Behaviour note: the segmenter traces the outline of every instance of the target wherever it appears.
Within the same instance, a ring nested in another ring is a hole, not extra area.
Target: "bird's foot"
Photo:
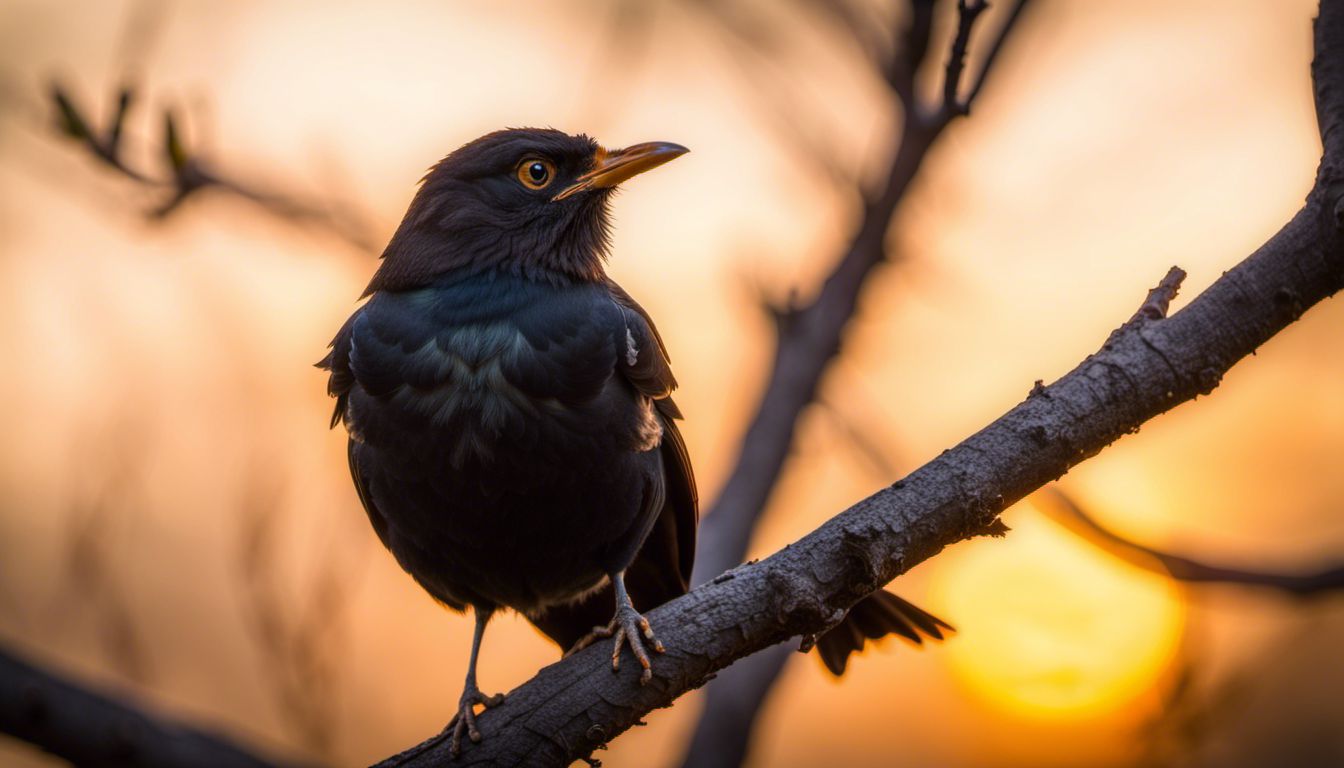
[[[645,684],[652,678],[651,663],[646,643],[655,653],[662,653],[666,650],[663,645],[655,636],[647,619],[637,612],[632,605],[626,603],[617,607],[615,615],[609,625],[594,627],[589,634],[577,641],[565,655],[567,656],[585,648],[600,639],[616,637],[612,655],[612,672],[619,672],[622,646],[628,642],[632,652],[642,667],[640,683]]]
[[[450,751],[451,757],[456,758],[460,753],[464,733],[474,743],[479,743],[482,737],[476,723],[475,705],[480,704],[486,709],[501,705],[505,699],[505,694],[496,694],[492,696],[486,696],[472,683],[465,688],[459,702],[458,711],[445,729],[452,732]]]

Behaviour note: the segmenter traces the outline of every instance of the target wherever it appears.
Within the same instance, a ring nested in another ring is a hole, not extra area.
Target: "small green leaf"
[[[189,159],[187,152],[180,139],[173,113],[169,110],[165,110],[164,147],[164,153],[172,169],[176,172],[180,172],[187,166]]]

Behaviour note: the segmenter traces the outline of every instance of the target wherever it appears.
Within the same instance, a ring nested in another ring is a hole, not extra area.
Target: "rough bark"
[[[730,662],[793,637],[815,635],[836,623],[855,602],[955,541],[997,530],[998,513],[1164,411],[1212,391],[1234,364],[1344,284],[1344,0],[1323,0],[1315,28],[1314,95],[1325,153],[1305,205],[1276,235],[1178,312],[1166,317],[1166,306],[1181,275],[1175,269],[1096,353],[1053,384],[1033,386],[1025,400],[991,424],[906,477],[839,514],[807,536],[761,562],[736,568],[649,614],[668,650],[654,661],[654,682],[640,686],[633,664],[611,673],[608,647],[594,647],[543,670],[480,720],[484,741],[468,749],[453,765],[563,765],[585,756],[638,722],[642,715],[701,685]],[[438,737],[386,761],[386,765],[450,765],[446,745]]]

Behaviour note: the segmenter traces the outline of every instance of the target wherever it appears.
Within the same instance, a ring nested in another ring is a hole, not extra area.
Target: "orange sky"
[[[368,209],[385,239],[427,165],[470,138],[503,125],[544,125],[591,133],[610,146],[665,139],[692,147],[690,155],[634,183],[617,199],[614,274],[657,318],[678,370],[687,438],[705,499],[720,485],[764,373],[768,326],[749,304],[752,288],[809,290],[845,237],[854,206],[793,152],[744,90],[732,53],[697,13],[670,2],[650,3],[658,25],[635,62],[609,62],[596,35],[608,4],[459,3],[171,2],[152,45],[121,50],[128,4],[0,1],[0,256],[7,440],[0,469],[0,639],[99,681],[128,681],[106,646],[106,607],[72,583],[66,563],[72,533],[92,499],[113,500],[98,538],[107,557],[101,586],[122,598],[147,660],[140,684],[153,701],[280,749],[302,750],[275,701],[240,583],[247,480],[279,491],[265,518],[276,526],[280,600],[301,606],[322,573],[337,572],[348,599],[329,646],[341,662],[331,698],[337,733],[326,757],[336,764],[366,763],[429,735],[447,717],[465,666],[469,621],[438,610],[375,543],[349,483],[341,432],[327,432],[324,378],[311,368],[372,272],[373,260],[320,233],[294,230],[232,200],[199,199],[162,227],[140,221],[146,199],[43,131],[40,85],[55,73],[99,100],[126,68],[142,74],[147,101],[182,105],[192,134],[227,169],[313,191],[333,188]],[[897,243],[910,262],[873,278],[841,363],[822,384],[825,397],[854,409],[904,470],[938,454],[1092,352],[1174,262],[1188,270],[1187,298],[1265,240],[1294,212],[1310,186],[1319,150],[1307,76],[1313,2],[1055,2],[1034,9],[969,119],[948,131],[900,214]],[[1344,548],[1344,480],[1336,458],[1344,451],[1344,307],[1328,301],[1234,370],[1214,396],[1179,408],[1071,473],[1064,485],[1114,527],[1151,543],[1237,561],[1303,568]],[[1171,669],[1151,664],[1148,683],[1070,718],[1027,713],[949,648],[912,652],[894,643],[862,658],[838,685],[810,658],[791,666],[763,722],[755,765],[888,765],[893,753],[915,765],[1120,765],[1137,757],[1138,728],[1154,716]],[[964,628],[955,642],[973,649],[1072,604],[1046,581],[1020,601],[1027,618],[992,609],[1015,557],[1071,562],[1027,505],[1006,518],[1023,536],[962,544],[899,582],[900,591]],[[1089,616],[1126,616],[1157,629],[1134,642],[1168,659],[1180,637],[1208,670],[1230,669],[1305,620],[1291,611],[1225,593],[1189,595],[1149,582],[1143,596],[1078,610],[1077,647],[1099,647],[1083,628]],[[790,105],[822,134],[848,172],[869,177],[892,121],[850,51],[798,24],[782,24]],[[764,555],[894,478],[878,476],[826,415],[809,411],[776,503],[753,549]],[[483,688],[510,689],[556,656],[519,618],[492,624],[480,669]],[[611,766],[674,761],[695,712],[694,695],[618,740],[603,758]],[[1084,549],[1105,590],[1151,579]],[[158,121],[142,111],[130,137],[142,147],[157,137]],[[1054,655],[1069,647],[1069,631],[1051,632]]]

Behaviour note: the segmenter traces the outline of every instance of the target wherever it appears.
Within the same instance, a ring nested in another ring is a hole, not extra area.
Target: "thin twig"
[[[126,123],[136,102],[134,87],[124,86],[118,90],[115,101],[116,106],[106,126],[100,127],[93,123],[65,86],[55,82],[50,89],[50,97],[55,108],[57,131],[82,146],[90,155],[125,178],[164,196],[149,212],[152,218],[163,219],[179,209],[183,203],[205,190],[216,190],[250,202],[272,215],[298,225],[316,227],[327,231],[364,253],[377,253],[378,245],[364,217],[334,203],[305,199],[297,195],[266,190],[255,184],[241,181],[220,171],[186,144],[175,112],[170,108],[162,111],[162,142],[159,153],[164,169],[162,176],[132,166],[124,159],[123,144]]]
[[[1299,597],[1319,596],[1344,590],[1344,563],[1304,573],[1288,573],[1247,569],[1214,564],[1140,544],[1118,534],[1104,526],[1091,515],[1071,496],[1054,485],[1041,492],[1053,501],[1046,509],[1052,518],[1105,551],[1135,566],[1167,576],[1182,582],[1196,584],[1229,584],[1267,589]]]
[[[140,765],[167,768],[189,768],[193,766],[216,766],[220,768],[277,768],[288,763],[258,756],[224,735],[196,729],[155,715],[125,695],[101,692],[20,659],[15,653],[0,647],[0,732],[30,743],[75,765],[104,766]]]
[[[971,33],[980,14],[988,8],[988,3],[984,0],[957,0],[958,27],[952,44],[945,75],[942,107],[943,111],[953,114],[966,114],[967,108],[959,99],[958,93]]]
[[[1139,322],[1143,320],[1159,320],[1166,317],[1171,303],[1176,296],[1186,276],[1186,272],[1177,266],[1173,266],[1160,282],[1148,294],[1145,300],[1130,322]]]

